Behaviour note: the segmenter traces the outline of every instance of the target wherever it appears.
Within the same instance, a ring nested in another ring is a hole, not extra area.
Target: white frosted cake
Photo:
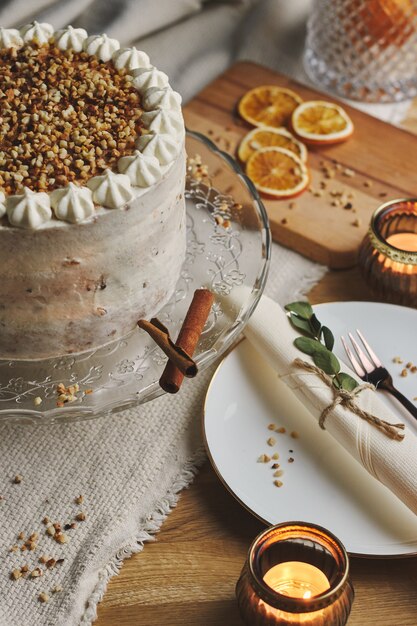
[[[180,95],[171,89],[166,75],[152,66],[146,54],[133,48],[120,48],[119,42],[104,35],[88,36],[83,29],[69,27],[55,32],[50,24],[33,22],[19,30],[0,28],[0,358],[33,359],[79,352],[100,346],[125,335],[135,328],[138,319],[154,316],[172,295],[185,255],[185,169],[184,128]]]

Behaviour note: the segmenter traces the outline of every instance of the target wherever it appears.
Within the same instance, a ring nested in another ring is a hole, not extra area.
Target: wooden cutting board
[[[390,199],[417,196],[417,137],[404,129],[392,126],[355,109],[343,104],[354,122],[355,134],[346,142],[333,147],[309,148],[309,165],[311,173],[311,188],[294,200],[264,200],[269,216],[272,234],[274,240],[334,269],[347,268],[355,265],[358,246],[366,232],[372,212],[382,203]],[[236,114],[236,105],[241,96],[249,89],[261,84],[274,84],[294,89],[304,100],[315,99],[337,100],[296,82],[271,70],[250,62],[242,62],[236,64],[215,80],[186,105],[184,111],[187,127],[205,134],[224,150],[235,155],[239,140],[252,128]],[[335,206],[338,192],[353,196],[342,206]],[[320,184],[324,181],[326,188],[319,192]]]

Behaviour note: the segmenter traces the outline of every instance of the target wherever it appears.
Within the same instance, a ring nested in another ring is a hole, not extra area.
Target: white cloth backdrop
[[[89,423],[48,428],[0,426],[0,626],[71,626],[91,624],[109,578],[117,573],[123,558],[142,549],[144,541],[151,539],[176,501],[178,492],[190,482],[197,467],[204,457],[199,424],[203,397],[211,372],[207,371],[192,383],[186,382],[178,397],[163,397],[139,408]],[[90,33],[105,32],[119,39],[123,45],[135,44],[149,53],[154,64],[169,73],[173,85],[187,100],[237,58],[251,58],[302,78],[300,58],[309,0],[152,0],[0,0],[0,26],[18,26],[34,18],[50,22],[57,28],[69,23],[86,28]],[[322,276],[324,269],[275,244],[267,293],[282,303],[300,297]],[[69,544],[59,545],[46,535],[41,520],[46,515],[57,521],[69,521],[82,507],[88,516],[70,535]],[[64,564],[38,579],[11,581],[9,575],[11,570],[26,563],[34,569],[41,554],[64,559]],[[8,553],[19,532],[41,532],[38,549],[34,552]],[[41,590],[50,594],[50,603],[42,604],[36,599]],[[84,494],[85,504],[80,508],[74,504],[74,496]],[[53,595],[49,592],[56,583],[62,585],[64,591]],[[17,473],[23,476],[22,484],[14,485],[12,480]]]
[[[57,29],[69,23],[86,28],[90,34],[104,32],[119,39],[123,45],[135,45],[149,53],[152,62],[169,75],[173,86],[181,92],[185,100],[189,98],[236,59],[249,56],[277,68],[294,74],[299,71],[298,52],[302,45],[304,34],[306,12],[311,0],[206,0],[0,0],[0,26],[18,26],[33,19],[50,22]]]

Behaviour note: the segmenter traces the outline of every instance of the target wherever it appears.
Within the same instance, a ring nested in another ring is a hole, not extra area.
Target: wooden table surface
[[[119,576],[113,578],[98,609],[97,626],[242,626],[236,604],[234,588],[253,538],[265,527],[238,504],[222,484],[207,461],[189,489],[182,493],[177,507],[170,515],[157,536],[157,541],[146,545],[144,551],[132,557],[125,562]],[[348,626],[417,626],[417,557],[405,559],[351,559],[351,573],[356,595]],[[312,303],[340,300],[369,300],[368,290],[356,269],[331,271],[314,287],[309,296]],[[404,124],[408,129],[417,133],[417,102],[411,108]]]

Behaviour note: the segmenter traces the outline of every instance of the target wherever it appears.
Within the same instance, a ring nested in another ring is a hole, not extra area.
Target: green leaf
[[[333,334],[329,328],[325,326],[323,326],[321,330],[322,330],[323,337],[325,345],[328,350],[332,351],[334,346],[334,338]]]
[[[337,374],[340,370],[340,364],[336,356],[332,352],[327,349],[323,347],[322,349],[314,353],[312,356],[314,363],[328,375],[333,375]]]
[[[301,318],[305,320],[309,320],[314,314],[313,310],[311,306],[308,302],[301,301],[299,302],[288,303],[285,307],[286,310],[297,315]]]
[[[318,340],[307,337],[297,337],[294,341],[294,345],[301,351],[306,354],[311,355],[320,350],[324,350],[326,349]]]
[[[322,326],[315,314],[313,314],[309,321],[313,331],[314,331],[316,337],[319,338]]]
[[[344,390],[349,391],[353,391],[359,384],[355,379],[348,374],[343,372],[339,372],[341,373],[338,373],[339,384]]]
[[[310,325],[308,321],[300,318],[296,315],[292,314],[290,316],[290,321],[293,326],[298,330],[300,330],[305,334],[310,337],[314,338],[314,335],[311,330]]]

